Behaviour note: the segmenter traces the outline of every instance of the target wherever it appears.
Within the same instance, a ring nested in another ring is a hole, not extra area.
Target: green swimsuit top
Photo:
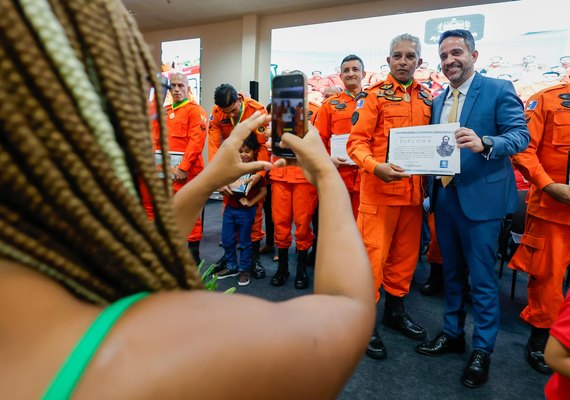
[[[55,376],[42,396],[42,400],[58,400],[69,399],[82,376],[86,367],[111,329],[124,312],[137,302],[148,296],[149,292],[143,292],[126,297],[121,299],[104,309],[98,316],[68,356],[64,363]]]

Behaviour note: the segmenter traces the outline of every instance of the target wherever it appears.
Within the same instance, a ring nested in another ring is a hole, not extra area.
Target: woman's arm
[[[100,398],[155,398],[262,399],[333,399],[338,395],[359,361],[369,338],[374,320],[374,296],[369,261],[353,217],[346,188],[328,156],[316,131],[312,128],[304,139],[283,135],[283,143],[294,150],[309,180],[317,186],[320,200],[320,214],[319,251],[316,264],[315,295],[302,296],[285,302],[275,303],[248,296],[201,292],[165,293],[155,295],[138,304],[122,318],[89,368],[76,394],[78,399],[88,395]],[[351,279],[346,279],[349,270]]]

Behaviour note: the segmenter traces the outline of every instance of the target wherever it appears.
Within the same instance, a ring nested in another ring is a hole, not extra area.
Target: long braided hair
[[[58,281],[80,298],[102,305],[134,292],[197,288],[202,286],[194,262],[175,227],[171,204],[171,182],[159,178],[154,165],[147,97],[149,88],[154,87],[155,104],[161,104],[159,83],[155,73],[156,69],[141,36],[128,13],[119,0],[0,0],[0,9],[0,159],[0,258],[9,259],[34,269]],[[155,212],[155,221],[149,221],[140,200],[142,185],[148,193]],[[164,117],[157,112],[163,150],[167,148]],[[164,157],[164,170],[169,161]]]

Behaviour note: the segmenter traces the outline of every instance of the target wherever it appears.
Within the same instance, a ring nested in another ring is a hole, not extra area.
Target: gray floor
[[[480,389],[468,389],[460,383],[461,371],[470,354],[470,350],[464,355],[448,355],[438,358],[431,358],[417,354],[414,350],[416,342],[380,325],[379,330],[387,348],[388,358],[382,361],[375,361],[364,356],[339,398],[348,400],[401,399],[544,399],[543,389],[548,377],[532,370],[525,360],[525,346],[530,329],[517,317],[526,304],[526,274],[518,274],[515,298],[511,301],[510,296],[512,270],[506,269],[500,282],[501,296],[501,329],[492,359],[489,383]],[[419,293],[420,284],[426,281],[429,272],[425,257],[422,257],[417,267],[413,285],[406,301],[407,310],[417,323],[426,328],[429,338],[438,333],[442,325],[443,296],[425,297]],[[219,282],[219,290],[235,286],[239,293],[248,294],[276,301],[310,293],[310,289],[305,291],[294,290],[292,277],[283,287],[275,288],[268,281],[277,268],[270,255],[263,255],[262,260],[269,276],[261,280],[252,280],[251,284],[243,288],[230,278]],[[216,201],[210,201],[205,208],[204,238],[201,247],[201,257],[208,262],[214,262],[224,253],[219,244],[221,232],[221,203]],[[467,333],[471,332],[472,324],[468,313]],[[294,265],[295,256],[292,248],[290,254],[290,264]],[[377,305],[380,317],[383,309],[383,300]]]

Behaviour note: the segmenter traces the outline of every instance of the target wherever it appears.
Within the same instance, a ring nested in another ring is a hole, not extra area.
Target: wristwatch
[[[488,136],[483,136],[481,139],[484,148],[483,149],[481,153],[481,155],[487,159],[488,160],[489,159],[494,145],[494,141],[492,137]]]

